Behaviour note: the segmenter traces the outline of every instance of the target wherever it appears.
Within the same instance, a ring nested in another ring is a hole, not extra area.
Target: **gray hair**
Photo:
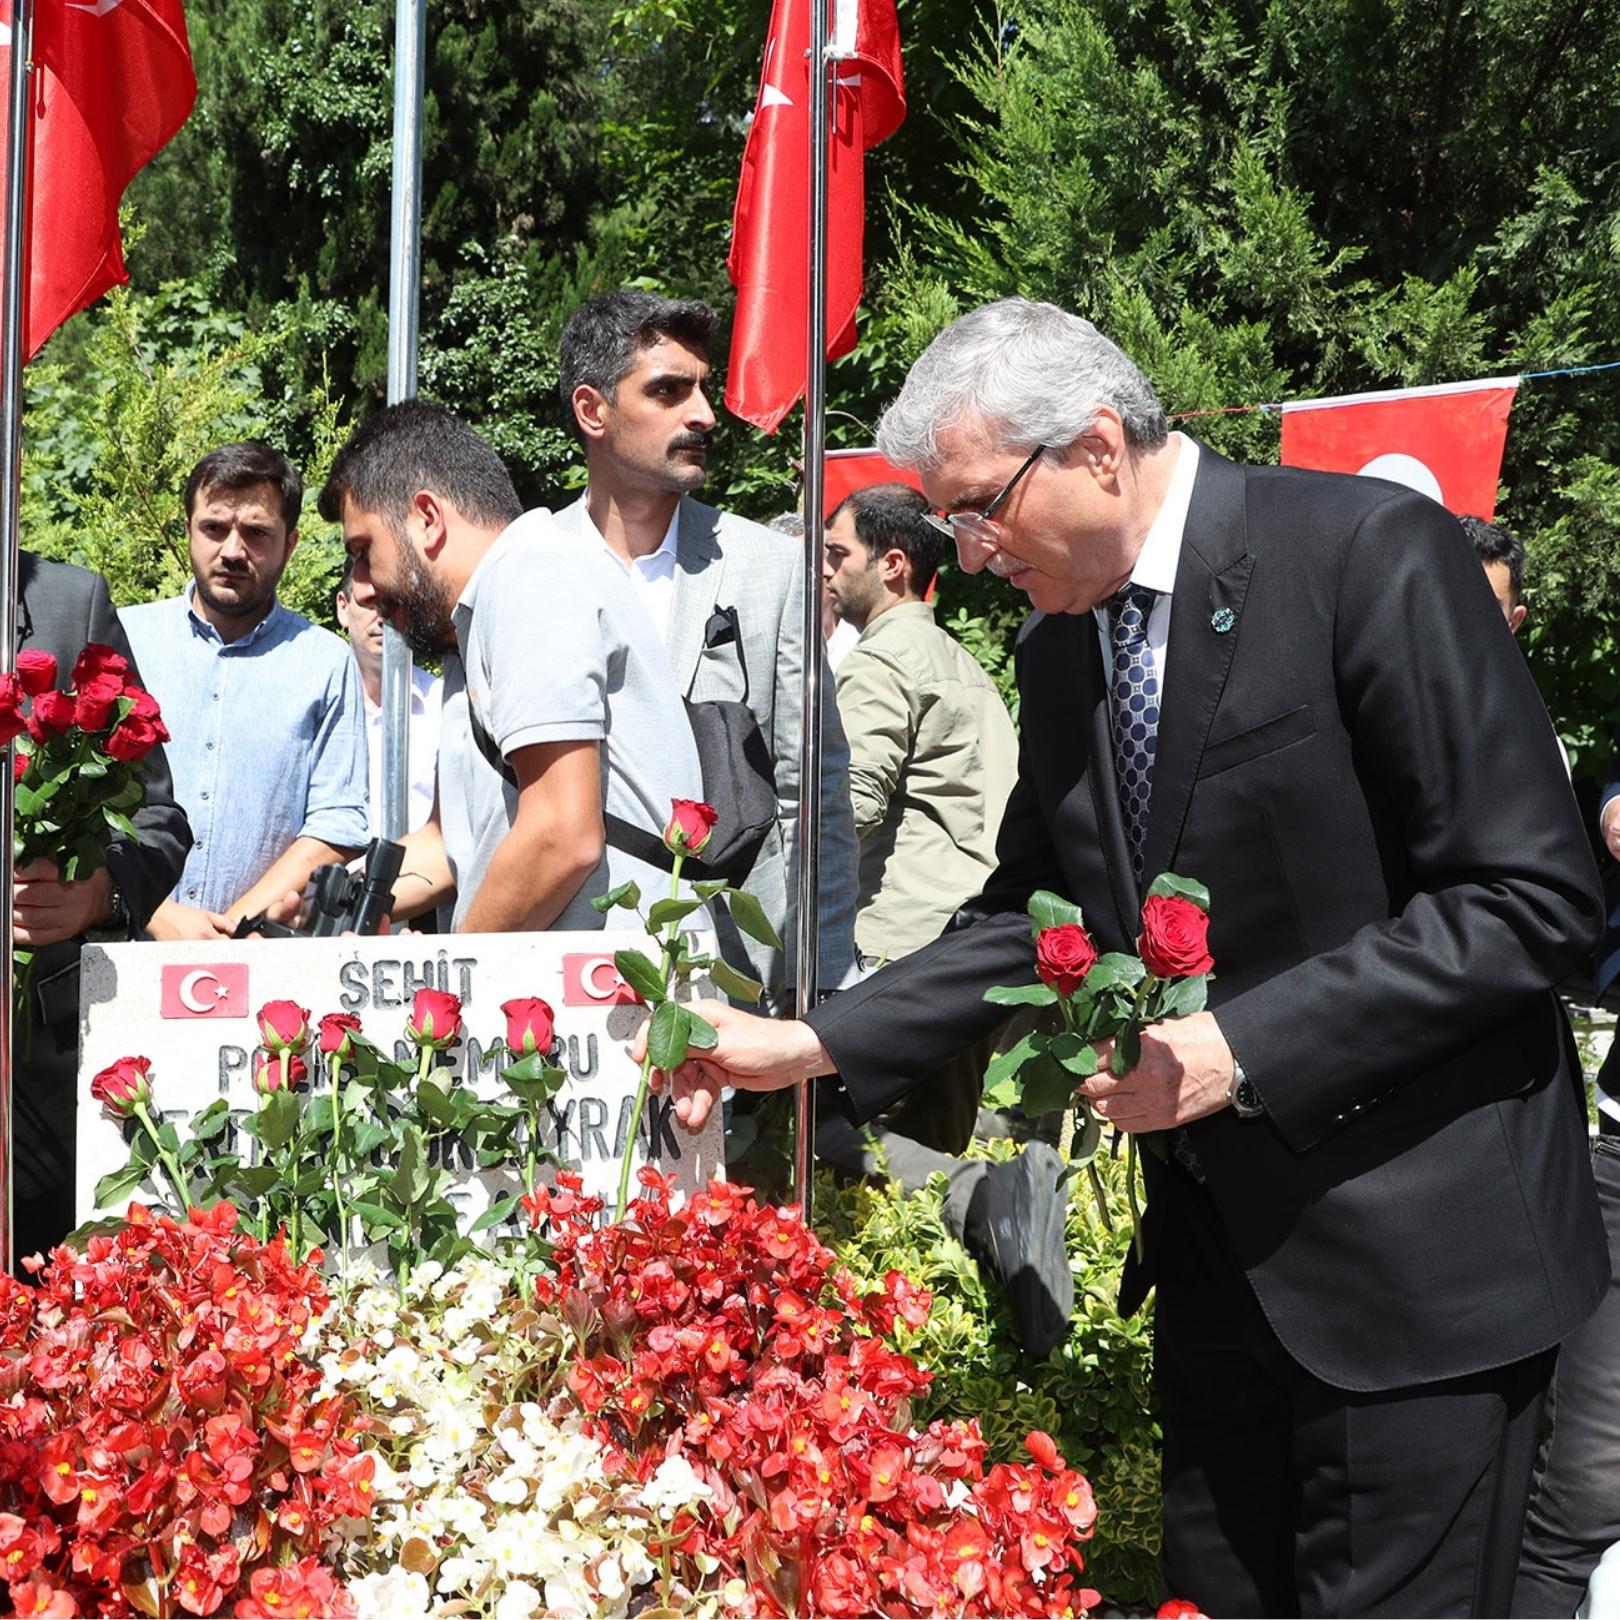
[[[1169,424],[1150,382],[1124,352],[1087,321],[1052,304],[1012,297],[988,304],[960,318],[940,333],[912,366],[897,400],[886,411],[878,428],[878,449],[893,464],[927,469],[939,464],[938,434],[963,423],[981,423],[1004,449],[1026,452],[1039,445],[1061,450],[1093,427],[1100,407],[1111,407],[1121,418],[1127,444],[1149,450],[1165,443]]]

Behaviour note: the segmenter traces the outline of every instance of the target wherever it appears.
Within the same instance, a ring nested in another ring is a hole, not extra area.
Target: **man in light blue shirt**
[[[179,884],[148,924],[153,938],[203,940],[230,935],[237,922],[302,887],[315,867],[347,859],[367,842],[367,760],[359,674],[342,639],[279,604],[275,591],[297,540],[303,480],[281,454],[264,443],[250,442],[215,449],[193,468],[184,496],[193,583],[178,597],[125,610],[122,616],[144,678],[161,705],[173,738],[168,753],[178,799],[196,835]]]

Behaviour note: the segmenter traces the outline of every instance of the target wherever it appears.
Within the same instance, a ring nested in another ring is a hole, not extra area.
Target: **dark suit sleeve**
[[[1342,719],[1354,744],[1356,776],[1387,839],[1381,855],[1399,911],[1219,1006],[1216,1019],[1283,1136],[1297,1150],[1307,1149],[1393,1086],[1405,1084],[1522,1011],[1526,998],[1545,993],[1590,953],[1602,916],[1592,856],[1546,710],[1452,517],[1424,499],[1401,496],[1368,510],[1345,550],[1334,619],[1334,669]],[[1295,829],[1303,848],[1310,830]]]
[[[179,880],[193,837],[184,812],[174,800],[171,776],[161,745],[145,759],[145,802],[132,818],[139,835],[138,844],[120,835],[107,848],[107,866],[138,930],[143,928],[159,904],[169,895]],[[141,681],[132,650],[112,603],[104,579],[94,575],[85,640],[109,646],[129,660],[132,680]]]
[[[998,864],[982,894],[962,909],[940,940],[899,960],[814,1010],[808,1019],[837,1065],[850,1110],[858,1122],[881,1112],[927,1077],[940,1061],[960,1051],[1005,1021],[1007,1009],[983,1001],[984,991],[996,984],[1023,985],[1034,981],[1034,949],[1026,901],[1037,888],[1062,892],[1063,881],[1029,766],[1026,743],[1020,739],[1020,771],[1005,812],[997,845]]]

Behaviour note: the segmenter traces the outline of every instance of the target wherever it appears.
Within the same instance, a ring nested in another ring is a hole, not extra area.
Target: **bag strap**
[[[743,647],[739,616],[735,606],[721,606],[717,603],[705,625],[703,649],[715,646],[715,635],[728,624],[731,630],[731,640],[741,675],[743,687],[741,701],[746,707],[750,693],[750,678]],[[695,684],[697,671],[696,665],[685,696],[691,702],[691,687]]]
[[[614,848],[664,872],[673,872],[673,857],[661,837],[631,823],[614,813],[603,810],[605,840]],[[477,716],[469,700],[468,714],[475,743],[483,757],[500,772],[505,780],[516,786],[515,773]],[[710,865],[700,856],[687,856],[687,866],[697,866],[709,879],[720,879],[735,885],[742,883],[752,868],[753,856],[751,852],[745,861],[739,857],[721,866]]]

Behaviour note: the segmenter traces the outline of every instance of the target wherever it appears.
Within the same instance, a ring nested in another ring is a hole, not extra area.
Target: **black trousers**
[[[1620,1539],[1620,1131],[1605,1118],[1604,1131],[1593,1143],[1593,1162],[1615,1275],[1597,1313],[1562,1344],[1549,1404],[1549,1432],[1540,1461],[1528,1518],[1512,1614],[1527,1617],[1561,1617],[1573,1614],[1602,1555]],[[1620,1066],[1620,1046],[1617,1042],[1614,1061]]]
[[[1284,1350],[1233,1255],[1208,1194],[1183,1172],[1174,1169],[1153,1195],[1166,1200],[1164,1259],[1157,1285],[1155,1377],[1163,1423],[1164,1577],[1168,1595],[1192,1599],[1210,1616],[1500,1616],[1509,1612],[1544,1395],[1555,1353],[1444,1382],[1366,1394],[1335,1388],[1305,1370]]]

